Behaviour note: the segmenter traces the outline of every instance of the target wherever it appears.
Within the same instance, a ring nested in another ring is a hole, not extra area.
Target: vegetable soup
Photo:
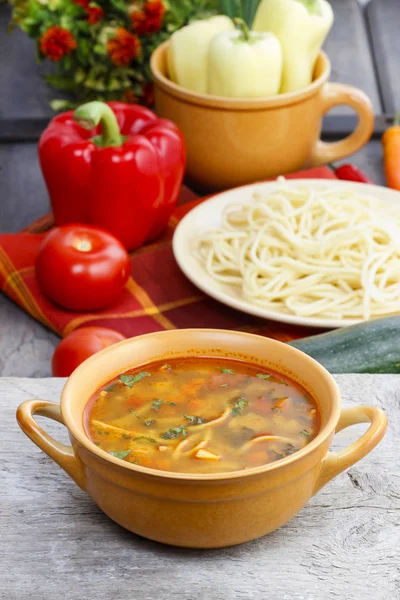
[[[276,373],[242,361],[216,358],[178,358],[165,363],[153,363],[120,375],[96,392],[87,405],[84,414],[84,425],[88,436],[96,445],[110,454],[127,462],[165,471],[193,473],[210,473],[234,471],[268,464],[289,455],[304,447],[317,435],[319,428],[319,414],[315,402],[299,385]]]

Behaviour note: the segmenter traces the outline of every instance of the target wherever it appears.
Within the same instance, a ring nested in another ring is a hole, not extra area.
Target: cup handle
[[[322,468],[313,493],[317,492],[329,481],[337,475],[361,459],[373,450],[383,437],[387,428],[387,417],[384,411],[378,408],[369,406],[359,406],[342,410],[342,412],[335,433],[353,425],[366,422],[371,422],[370,426],[366,432],[357,440],[345,449],[336,453],[332,452],[328,453],[323,463]]]
[[[370,100],[366,94],[360,90],[352,86],[338,83],[328,83],[323,87],[322,94],[322,116],[332,108],[337,105],[347,105],[353,108],[358,116],[358,123],[356,129],[347,137],[339,141],[327,143],[319,139],[315,144],[311,160],[313,166],[329,163],[345,157],[358,151],[362,146],[368,142],[372,134],[374,126],[374,114],[372,105]]]
[[[72,446],[67,446],[58,442],[43,430],[34,419],[34,415],[43,416],[64,424],[59,404],[42,400],[28,400],[21,404],[17,410],[16,417],[19,425],[23,432],[44,452],[57,463],[60,467],[64,469],[67,473],[81,489],[85,490],[84,475],[82,465],[75,455]]]

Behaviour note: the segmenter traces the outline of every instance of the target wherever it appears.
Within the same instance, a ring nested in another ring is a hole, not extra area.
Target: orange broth
[[[150,364],[127,372],[117,377],[97,391],[87,404],[84,413],[84,424],[87,435],[97,446],[121,460],[143,466],[166,471],[189,473],[206,473],[229,472],[263,465],[283,458],[305,447],[318,433],[320,421],[317,405],[305,390],[282,375],[242,361],[216,358],[181,358]]]

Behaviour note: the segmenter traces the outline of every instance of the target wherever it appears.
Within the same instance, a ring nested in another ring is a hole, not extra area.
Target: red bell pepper
[[[177,202],[185,167],[185,147],[183,137],[178,128],[170,121],[161,119],[144,107],[116,102],[90,102],[79,107],[75,112],[69,111],[55,117],[41,136],[39,144],[39,157],[57,225],[74,222],[88,223],[107,229],[131,251],[139,247],[145,242],[158,236],[166,226]]]

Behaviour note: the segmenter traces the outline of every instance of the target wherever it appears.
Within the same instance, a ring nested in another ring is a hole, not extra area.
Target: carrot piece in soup
[[[199,379],[193,379],[189,381],[182,386],[180,390],[181,395],[186,396],[195,396],[200,389],[205,386],[205,380],[203,379],[197,378]]]

